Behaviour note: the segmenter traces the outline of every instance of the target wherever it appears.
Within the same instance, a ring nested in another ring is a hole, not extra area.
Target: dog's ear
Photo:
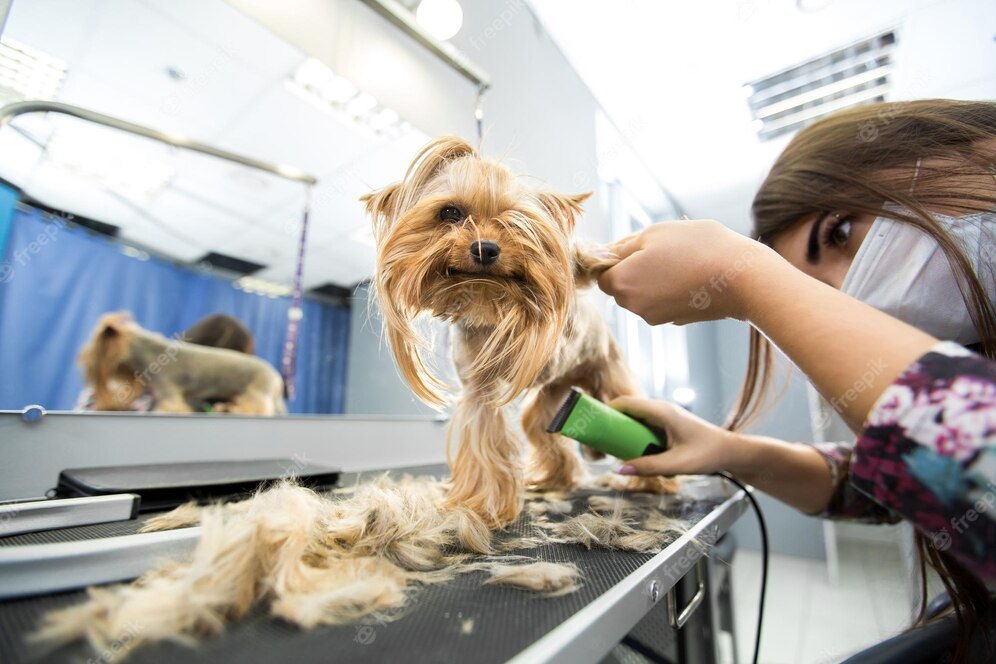
[[[575,285],[580,288],[589,287],[606,270],[619,263],[619,258],[608,246],[574,245],[572,253],[572,261],[574,268]]]
[[[130,311],[120,311],[104,315],[98,323],[99,335],[109,338],[123,334],[132,324],[134,320]]]
[[[379,190],[363,195],[359,200],[364,203],[366,212],[371,218],[375,237],[379,239],[381,232],[390,224],[390,220],[395,217],[395,208],[401,183],[393,183]]]
[[[577,218],[582,212],[582,203],[591,196],[591,192],[573,195],[568,195],[551,192],[537,192],[535,195],[538,202],[553,218],[560,222],[565,231],[569,233],[573,232]]]

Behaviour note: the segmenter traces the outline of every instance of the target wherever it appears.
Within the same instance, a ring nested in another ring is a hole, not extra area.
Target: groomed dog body
[[[459,445],[450,461],[453,477],[447,503],[469,507],[494,528],[511,523],[522,509],[525,476],[519,443],[504,414],[502,407],[526,391],[521,425],[531,445],[527,483],[537,489],[569,489],[582,478],[583,467],[569,440],[545,431],[572,384],[603,400],[639,392],[602,318],[576,294],[615,261],[609,256],[597,257],[575,249],[571,240],[575,221],[588,194],[570,196],[527,188],[500,163],[482,160],[468,143],[456,137],[443,137],[429,144],[416,156],[403,181],[363,197],[373,221],[378,250],[376,288],[390,345],[404,378],[423,401],[438,407],[446,402],[448,388],[429,366],[430,343],[418,332],[416,321],[423,313],[451,322],[455,331],[454,359],[463,390],[455,406],[449,437]],[[673,493],[677,485],[672,479],[629,479],[629,488]]]
[[[262,359],[232,350],[208,347],[168,338],[141,328],[126,311],[102,316],[89,341],[80,352],[79,361],[87,384],[94,392],[94,410],[129,410],[133,402],[147,390],[154,396],[154,412],[195,412],[203,402],[217,401],[216,410],[242,414],[273,415],[287,412],[283,398],[283,381],[274,368]]]

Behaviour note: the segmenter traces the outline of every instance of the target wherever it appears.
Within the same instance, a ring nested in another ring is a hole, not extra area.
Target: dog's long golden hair
[[[530,387],[556,350],[574,295],[574,263],[569,240],[581,203],[589,194],[570,196],[524,189],[507,169],[494,162],[482,161],[469,143],[453,136],[434,140],[418,154],[402,181],[364,197],[379,248],[375,284],[389,342],[403,376],[420,399],[436,407],[447,403],[449,388],[435,373],[427,360],[428,344],[413,322],[422,314],[490,330],[487,340],[470,365],[460,367],[463,383],[503,387],[479,396],[503,405]],[[496,240],[501,246],[501,264],[484,279],[469,278],[472,268],[466,246],[481,236]],[[446,223],[440,220],[441,207],[455,205],[466,215],[465,223]]]

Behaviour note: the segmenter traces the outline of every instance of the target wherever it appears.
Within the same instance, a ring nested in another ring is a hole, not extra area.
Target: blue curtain
[[[0,409],[19,409],[34,402],[52,410],[72,408],[83,386],[75,357],[103,313],[128,309],[142,326],[169,336],[179,333],[206,315],[223,312],[241,320],[255,336],[256,353],[279,369],[290,299],[259,296],[235,289],[230,282],[155,258],[143,259],[124,254],[121,245],[110,239],[45,217],[38,211],[8,213],[15,199],[0,187],[0,336]],[[350,309],[305,299],[299,342],[295,400],[287,405],[291,413],[342,413],[344,405]]]

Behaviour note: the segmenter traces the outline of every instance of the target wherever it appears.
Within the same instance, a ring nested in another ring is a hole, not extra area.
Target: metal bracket
[[[701,558],[696,564],[696,569],[697,589],[695,593],[684,608],[679,613],[677,605],[677,586],[667,593],[667,610],[669,623],[672,628],[679,629],[685,625],[695,611],[703,601],[705,594],[705,581],[703,569],[703,561]]]

